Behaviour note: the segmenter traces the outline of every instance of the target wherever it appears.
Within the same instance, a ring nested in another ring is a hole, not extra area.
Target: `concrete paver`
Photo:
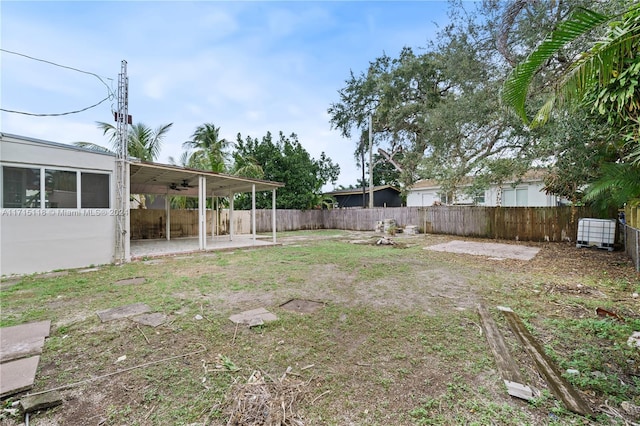
[[[0,364],[0,397],[13,394],[30,389],[33,385],[37,368],[40,360],[40,356],[31,356],[33,357],[18,359]]]
[[[100,311],[96,312],[102,322],[105,322],[118,319],[129,317],[146,313],[152,310],[148,305],[142,303],[137,303]]]

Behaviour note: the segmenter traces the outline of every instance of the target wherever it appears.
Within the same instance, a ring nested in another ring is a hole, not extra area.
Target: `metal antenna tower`
[[[128,87],[127,62],[122,59],[121,66],[121,70],[118,81],[118,110],[116,114],[117,130],[116,173],[115,183],[116,187],[116,203],[114,211],[116,215],[115,258],[114,260],[116,264],[124,263],[127,259],[126,247],[127,233],[127,224],[129,208],[129,180],[127,162],[128,164]]]

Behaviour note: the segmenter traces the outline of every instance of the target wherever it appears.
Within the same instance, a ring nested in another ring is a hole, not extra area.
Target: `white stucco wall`
[[[558,200],[557,196],[545,194],[542,182],[523,182],[514,189],[508,184],[504,186],[504,190],[514,190],[512,203],[505,203],[505,197],[503,197],[503,206],[516,206],[515,191],[520,190],[526,191],[526,204],[518,204],[518,206],[527,207],[544,207],[557,206]],[[440,188],[418,188],[410,190],[407,196],[407,207],[431,206],[435,202],[440,200],[438,193]],[[478,205],[493,207],[497,206],[497,196],[498,188],[493,186],[485,191],[485,202]],[[464,195],[458,195],[457,204],[468,204],[472,203],[472,199]]]
[[[8,209],[2,208],[0,212],[0,275],[23,274],[109,263],[113,262],[115,241],[116,212],[111,209],[52,208],[24,209]],[[0,165],[13,167],[48,168],[95,173],[108,173],[110,177],[110,207],[115,205],[114,189],[115,156],[90,152],[72,147],[2,134],[0,138]],[[3,194],[2,173],[0,173],[0,201]]]
[[[415,190],[411,190],[407,195],[407,207],[414,207],[431,206],[435,202],[440,200],[435,189],[419,189]]]

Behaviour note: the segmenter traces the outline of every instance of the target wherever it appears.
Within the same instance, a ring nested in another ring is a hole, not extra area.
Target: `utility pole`
[[[128,88],[127,62],[122,59],[121,66],[121,70],[118,80],[118,110],[115,117],[117,124],[116,128],[117,132],[116,171],[115,181],[116,191],[116,203],[114,211],[116,214],[115,247],[114,260],[116,264],[121,264],[128,260],[128,256],[129,200],[128,151]]]
[[[373,208],[374,204],[373,176],[373,149],[372,126],[372,113],[369,118],[369,208]]]

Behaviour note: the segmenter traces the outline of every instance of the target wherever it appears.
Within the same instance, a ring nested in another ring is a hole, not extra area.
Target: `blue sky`
[[[327,110],[352,70],[357,74],[366,70],[368,63],[384,53],[396,57],[403,46],[424,47],[447,22],[445,1],[262,2],[84,1],[4,1],[0,3],[1,48],[97,74],[116,92],[121,60],[126,59],[129,78],[129,111],[135,122],[142,122],[152,127],[167,123],[174,123],[165,140],[159,161],[166,162],[169,156],[180,157],[182,146],[199,124],[209,122],[219,126],[223,137],[235,141],[238,131],[244,136],[261,137],[268,132],[296,133],[305,149],[317,159],[323,151],[342,168],[338,184],[355,184],[360,174],[353,158],[355,140],[343,139],[337,130],[331,130]],[[97,78],[1,51],[1,108],[36,113],[58,113],[77,110],[96,103],[108,95],[107,87]],[[57,117],[38,117],[2,112],[0,129],[4,132],[65,143],[85,141],[109,145],[94,123],[98,121],[113,122],[112,110],[118,106],[115,98],[85,112]]]

